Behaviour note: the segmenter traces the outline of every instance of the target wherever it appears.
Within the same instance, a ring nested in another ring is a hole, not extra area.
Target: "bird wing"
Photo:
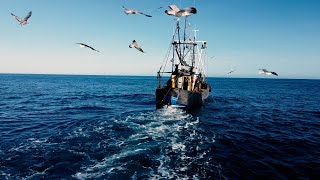
[[[123,6],[121,7],[125,10],[131,10]]]
[[[26,17],[23,19],[26,21],[31,17],[32,13],[32,11],[30,11]]]
[[[91,47],[91,49],[97,52],[101,52],[97,50]]]
[[[145,53],[141,47],[137,47],[135,48],[143,53]]]
[[[88,45],[83,43],[77,43],[75,44],[79,44],[91,49],[95,51],[99,52],[99,51]]]
[[[278,76],[278,74],[274,72],[271,72],[272,74]]]
[[[196,14],[197,13],[197,9],[193,7],[189,7],[191,8],[184,8],[183,10],[187,11],[185,12]]]
[[[261,71],[267,73],[265,72],[270,72],[268,70],[264,69],[260,69]]]
[[[84,44],[85,46],[93,50],[94,51],[100,52],[99,51],[88,45]]]
[[[131,45],[137,49],[138,50],[144,53],[145,53],[143,50],[135,40],[134,39]]]
[[[12,13],[11,12],[12,17],[13,15],[17,21],[22,22],[22,19]]]
[[[124,13],[128,15],[128,14],[132,14],[132,10],[127,8],[123,6],[122,5],[124,12]]]
[[[150,15],[148,15],[141,12],[136,12],[139,14],[144,15],[148,17],[153,17]]]
[[[186,8],[182,9],[176,13],[176,16],[178,17],[185,16],[189,16],[192,12],[192,14],[196,14],[197,12],[196,8],[192,7],[188,8]]]
[[[175,16],[176,14],[176,12],[172,10],[168,11],[169,10],[165,10],[165,13],[170,16]]]
[[[175,5],[169,5],[168,7],[172,10],[176,12],[180,11],[180,9]]]
[[[138,48],[139,47],[138,43],[134,40],[133,39],[132,45],[133,47]]]

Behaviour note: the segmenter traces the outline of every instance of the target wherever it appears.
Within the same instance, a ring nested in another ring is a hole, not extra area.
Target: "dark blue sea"
[[[297,179],[320,179],[320,80],[312,80],[272,79],[268,78],[258,79],[208,78],[209,82],[212,86],[212,91],[206,105],[196,110],[186,110],[170,108],[155,110],[155,89],[157,85],[156,77],[113,76],[25,75],[1,74],[0,79],[0,179]]]

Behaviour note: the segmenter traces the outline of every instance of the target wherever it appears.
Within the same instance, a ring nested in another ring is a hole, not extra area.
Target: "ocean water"
[[[1,74],[0,79],[0,179],[241,179],[290,179],[294,178],[309,179],[320,179],[320,80],[258,79],[209,78],[209,82],[212,86],[212,91],[206,105],[198,109],[190,111],[171,108],[155,110],[155,88],[157,84],[156,77],[91,76],[37,75],[11,75]]]

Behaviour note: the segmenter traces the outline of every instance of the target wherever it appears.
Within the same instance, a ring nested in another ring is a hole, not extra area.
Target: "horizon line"
[[[0,75],[51,75],[70,76],[117,76],[121,77],[125,76],[138,77],[156,77],[156,75],[136,75],[130,74],[132,75],[118,74],[74,74],[56,73],[4,73],[0,72]],[[312,77],[306,78],[302,78],[296,77],[298,78],[282,77],[271,77],[267,76],[263,77],[241,77],[231,76],[233,77],[227,76],[221,76],[217,75],[219,76],[207,76],[207,78],[221,78],[240,79],[280,79],[284,79],[303,80],[320,80],[320,78],[310,78]],[[163,76],[166,77],[168,76]]]

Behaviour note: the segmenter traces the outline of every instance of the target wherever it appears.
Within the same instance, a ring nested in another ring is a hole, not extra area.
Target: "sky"
[[[164,9],[157,8],[175,3],[178,7],[197,7],[198,13],[189,17],[191,26],[201,31],[197,34],[198,40],[208,40],[208,56],[215,56],[208,63],[208,77],[261,77],[258,73],[258,68],[264,68],[277,72],[281,78],[320,78],[320,1],[315,0],[160,0],[40,0],[2,0],[0,7],[0,73],[70,74],[119,75],[146,75],[155,76],[164,58],[169,47],[175,23],[174,18],[164,14]],[[18,23],[9,13],[13,13],[21,17],[25,17],[29,11],[33,12],[28,25],[21,27]],[[122,12],[122,5],[154,16],[150,18],[140,15],[127,15]],[[128,47],[135,38],[147,53],[143,54],[136,50]],[[87,43],[102,52],[99,53],[79,48],[78,42]],[[230,69],[235,69],[234,73],[227,75]]]

